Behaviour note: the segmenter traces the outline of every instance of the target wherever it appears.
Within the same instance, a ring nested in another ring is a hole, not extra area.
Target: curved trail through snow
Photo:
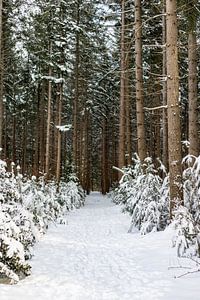
[[[121,213],[120,208],[116,206],[106,197],[104,197],[98,193],[92,193],[87,199],[85,207],[70,213],[67,217],[67,225],[52,225],[47,233],[41,240],[35,248],[35,255],[31,261],[32,269],[32,275],[28,277],[15,286],[0,286],[0,300],[113,300],[156,300],[163,299],[168,300],[189,299],[182,296],[179,298],[170,293],[174,288],[174,278],[168,273],[169,257],[169,241],[158,233],[142,236],[137,233],[129,234],[127,232],[130,222],[129,217]]]

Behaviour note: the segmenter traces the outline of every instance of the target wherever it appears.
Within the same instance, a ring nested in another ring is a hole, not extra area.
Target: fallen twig
[[[197,269],[192,271],[189,271],[178,276],[173,277],[177,279],[178,278],[180,278],[187,275],[195,273],[200,272],[200,268]]]

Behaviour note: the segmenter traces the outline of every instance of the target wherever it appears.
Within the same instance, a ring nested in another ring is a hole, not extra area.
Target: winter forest
[[[200,0],[9,0],[0,0],[0,300],[36,299],[108,300],[151,299],[175,300],[199,299],[200,255],[200,125],[199,119],[200,91],[199,75],[200,63]]]

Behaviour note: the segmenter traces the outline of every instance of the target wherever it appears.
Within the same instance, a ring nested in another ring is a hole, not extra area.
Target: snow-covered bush
[[[79,182],[72,181],[70,181],[66,183],[64,182],[62,183],[59,188],[59,192],[57,195],[56,199],[59,204],[67,211],[75,208],[79,208],[84,205],[84,203],[85,195],[83,190],[78,183]]]
[[[124,170],[124,175],[121,180],[118,188],[114,191],[113,196],[113,201],[118,204],[123,204],[123,212],[128,212],[132,217],[131,225],[129,231],[132,231],[132,227],[134,226],[138,228],[142,234],[145,234],[152,231],[163,230],[167,224],[167,221],[169,217],[167,197],[166,196],[166,192],[167,186],[166,181],[163,182],[162,178],[158,175],[158,171],[155,169],[151,158],[146,158],[143,165],[137,156],[134,160],[134,167],[131,167],[128,171]]]
[[[175,230],[175,234],[173,238],[173,246],[177,247],[177,252],[178,256],[191,256],[195,255],[200,257],[200,157],[195,157],[191,155],[187,155],[183,160],[183,164],[185,168],[183,175],[184,204],[186,206],[177,208],[174,219],[172,225]]]
[[[8,282],[12,283],[17,281],[30,273],[30,265],[24,261],[32,257],[32,247],[39,238],[41,234],[45,233],[48,227],[49,221],[54,221],[63,215],[68,211],[72,209],[81,207],[84,203],[85,196],[77,181],[74,180],[67,183],[61,181],[59,187],[53,182],[45,183],[44,178],[40,178],[37,182],[35,176],[30,180],[24,178],[20,173],[19,166],[15,176],[14,164],[12,164],[12,172],[6,172],[6,163],[0,160],[0,282]]]
[[[0,207],[0,278],[6,278],[7,282],[14,283],[18,282],[20,278],[30,274],[30,268],[29,264],[25,263],[25,254],[23,245],[20,241],[20,229],[15,223],[12,219],[8,212],[4,211]]]
[[[195,223],[194,219],[192,215],[188,210],[186,207],[180,206],[175,212],[175,216],[171,226],[175,230],[175,234],[172,241],[173,243],[173,247],[176,247],[178,256],[200,256],[200,246],[199,241],[200,243],[199,237],[200,239],[199,233],[200,225]]]
[[[189,155],[184,158],[183,163],[186,167],[183,173],[184,185],[184,205],[186,206],[193,217],[195,222],[198,224],[200,223],[200,157],[196,157]]]

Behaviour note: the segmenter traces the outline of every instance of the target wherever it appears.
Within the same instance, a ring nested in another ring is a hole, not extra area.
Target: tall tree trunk
[[[119,168],[121,168],[125,166],[125,139],[126,135],[125,134],[126,130],[125,125],[125,71],[126,67],[125,56],[125,0],[122,0],[121,9],[122,10],[121,15],[121,67],[120,88],[120,106],[119,127],[119,145],[118,149],[119,153],[119,158],[118,164]],[[121,173],[119,173],[119,178],[121,177]]]
[[[39,133],[39,170],[43,175],[45,172],[45,148],[44,146],[46,141],[45,140],[46,127],[45,120],[46,115],[45,110],[45,97],[46,85],[46,81],[43,80],[41,84],[42,85],[41,92],[41,96],[39,112]]]
[[[83,187],[85,191],[86,189],[86,182],[87,164],[87,142],[88,144],[87,135],[87,113],[88,115],[87,109],[84,109],[83,122],[83,128],[82,145],[82,177]]]
[[[2,6],[3,0],[0,0],[0,154],[3,148],[3,113],[3,64],[4,66],[3,59],[3,51],[2,34],[3,33],[2,26],[3,26],[2,21]]]
[[[40,121],[40,104],[41,86],[39,82],[37,89],[37,110],[36,123],[35,134],[34,153],[33,171],[33,174],[37,177],[39,177],[39,139]]]
[[[163,111],[162,119],[163,133],[163,140],[162,153],[162,157],[163,163],[167,170],[168,170],[168,133],[167,114],[167,109],[164,108]],[[165,79],[164,79],[167,73],[166,66],[166,47],[163,47],[163,60],[162,71],[163,77],[162,90],[163,106],[166,106],[167,104],[167,83]],[[162,39],[163,46],[166,45],[166,17],[165,13],[166,11],[166,7],[165,0],[163,0],[163,4],[164,8],[163,7],[162,28],[163,28]]]
[[[85,182],[85,188],[88,195],[89,195],[91,187],[91,176],[90,171],[91,173],[90,166],[90,160],[91,162],[90,153],[90,136],[89,132],[90,124],[90,112],[91,111],[87,110],[86,128],[86,164],[85,177],[86,175]]]
[[[12,161],[16,163],[16,112],[14,107],[13,121],[13,125],[12,136]]]
[[[117,141],[117,136],[116,138],[117,132],[115,121],[116,121],[115,115],[115,111],[112,111],[111,124],[111,142],[112,146],[111,151],[111,169],[113,166],[117,166],[118,161],[117,150],[118,146]],[[112,173],[111,184],[114,183],[116,183],[118,179],[118,174],[113,168]]]
[[[76,45],[75,54],[76,58],[75,63],[75,93],[73,103],[73,161],[75,168],[75,170],[78,174],[79,172],[78,168],[79,170],[78,164],[79,166],[78,149],[78,121],[79,101],[79,73],[80,53],[80,39],[79,32],[77,29],[76,36]],[[76,24],[77,28],[78,28],[80,21],[80,5],[79,0],[77,2],[77,9]]]
[[[46,145],[45,162],[45,168],[46,178],[48,181],[49,175],[50,155],[50,137],[51,127],[50,129],[51,123],[51,101],[52,85],[51,80],[52,72],[52,68],[53,67],[49,66],[49,70],[48,75],[49,76],[48,83],[48,95],[47,118],[47,122],[46,139]],[[49,45],[49,55],[51,58],[52,52],[52,43],[50,40]]]
[[[188,86],[189,109],[189,140],[190,144],[189,149],[189,154],[196,156],[200,155],[199,154],[199,146],[198,125],[197,103],[197,97],[198,99],[197,92],[197,41],[196,34],[194,30],[190,30],[188,37],[188,65],[189,69]]]
[[[105,116],[103,120],[102,133],[102,177],[102,194],[104,195],[109,192],[109,176],[108,171],[109,173],[108,166],[108,140],[107,136],[108,134],[107,130],[108,130],[107,118]]]
[[[179,205],[183,203],[182,187],[182,177],[181,162],[182,158],[181,149],[181,132],[180,115],[179,92],[179,84],[178,61],[177,34],[178,34],[177,24],[176,5],[176,0],[166,0],[166,12],[167,16],[166,23],[166,40],[167,46],[166,50],[167,66],[167,94],[168,116],[168,134],[169,156],[170,187],[170,212],[172,217],[174,207],[175,208],[178,204]]]
[[[143,104],[144,100],[143,89],[143,76],[142,55],[142,28],[141,7],[141,0],[135,0],[135,58],[136,80],[136,101],[137,123],[137,138],[138,150],[138,154],[141,160],[143,161],[147,155],[146,145],[145,132],[144,115]]]
[[[84,120],[83,116],[81,116],[80,125],[79,137],[78,141],[79,155],[78,159],[79,173],[79,177],[80,183],[83,187],[84,181],[84,175],[83,177],[84,169],[84,138]]]
[[[23,127],[22,142],[22,169],[21,167],[22,171],[22,175],[23,173],[24,175],[27,170],[27,127],[28,115],[27,117],[28,112],[27,111],[27,106],[26,108],[25,115],[23,123]]]
[[[161,144],[160,127],[160,123],[161,117],[160,110],[156,110],[155,112],[154,110],[154,123],[155,141],[154,148],[155,162],[155,166],[158,166],[158,162],[157,159],[159,158],[160,160],[161,156]],[[160,94],[159,92],[160,86],[156,85],[155,96],[155,106],[159,106],[160,104]]]
[[[60,129],[58,129],[57,149],[57,157],[56,174],[56,178],[58,185],[60,181],[61,161],[61,145],[62,133]],[[58,126],[61,126],[62,116],[62,108],[63,90],[63,83],[60,83],[59,101],[58,114]]]
[[[132,156],[131,137],[131,131],[130,112],[130,100],[129,81],[129,53],[127,53],[126,65],[125,84],[125,101],[126,121],[126,159],[127,165],[131,165],[132,161]],[[127,50],[128,52],[128,49]]]

